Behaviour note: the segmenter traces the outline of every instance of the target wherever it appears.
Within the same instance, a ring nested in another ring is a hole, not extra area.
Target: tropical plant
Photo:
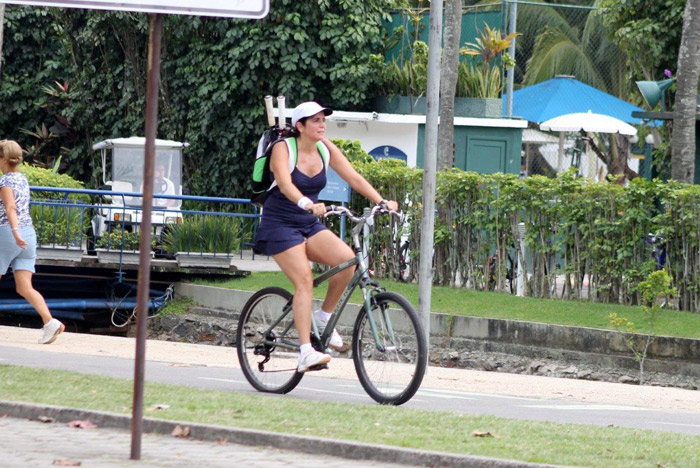
[[[179,252],[194,253],[222,253],[229,254],[240,249],[242,222],[240,217],[230,216],[214,216],[195,215],[185,218],[182,223],[169,226],[163,233],[163,246],[165,251],[175,254]]]
[[[505,40],[513,35],[500,39],[500,32],[492,30],[486,25],[487,30],[482,37],[477,39],[478,44],[471,44],[470,47],[461,49],[461,55],[467,57],[479,57],[474,60],[463,61],[459,63],[456,92],[456,97],[496,98],[501,95],[501,67],[497,62],[506,67],[513,66],[513,61],[509,54],[502,49]],[[411,49],[413,52],[410,60],[393,59],[388,63],[384,63],[380,56],[374,56],[374,62],[382,78],[379,92],[387,95],[424,96],[427,88],[427,73],[428,45],[421,41],[415,41]]]
[[[484,29],[474,43],[466,43],[466,47],[462,48],[460,54],[474,59],[474,63],[467,63],[462,72],[465,82],[464,87],[473,94],[469,94],[469,96],[482,98],[499,97],[501,88],[501,66],[505,69],[515,66],[514,60],[507,51],[514,38],[520,35],[520,33],[511,33],[504,37],[500,30],[490,28],[488,24],[484,22]]]
[[[389,63],[385,63],[382,55],[372,55],[372,63],[381,78],[379,82],[380,86],[379,92],[387,95],[424,96],[427,88],[427,75],[428,47],[426,43],[422,41],[415,41],[410,48],[405,54],[407,58],[400,57],[392,59]]]
[[[502,87],[502,74],[499,66],[492,67],[484,74],[483,70],[471,63],[463,62],[459,64],[456,93],[457,97],[497,98],[500,96]]]

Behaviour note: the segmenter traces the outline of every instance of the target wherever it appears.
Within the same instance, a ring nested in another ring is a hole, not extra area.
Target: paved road
[[[663,405],[644,407],[622,404],[628,401],[622,394],[615,403],[605,399],[598,401],[583,401],[569,397],[556,389],[549,397],[533,397],[493,392],[456,390],[457,385],[436,385],[434,379],[427,378],[420,391],[405,407],[462,412],[468,414],[482,414],[531,420],[591,424],[603,426],[610,425],[679,432],[700,435],[700,399],[679,407],[662,409]],[[133,378],[133,360],[125,358],[53,352],[47,360],[47,348],[29,349],[20,347],[0,346],[0,364],[10,364],[38,368],[70,370],[122,378]],[[200,363],[178,364],[175,372],[171,362],[148,361],[146,375],[148,381],[227,391],[255,393],[238,368],[227,366],[205,366]],[[307,375],[297,388],[286,396],[308,400],[374,404],[361,387],[356,378],[328,378],[321,372]],[[608,384],[609,391],[637,393],[645,387]],[[453,378],[469,378],[476,374],[451,369]],[[672,399],[681,391],[677,389],[654,389],[665,391]],[[352,365],[347,360],[337,359],[332,362],[338,367]],[[230,360],[235,361],[234,349],[215,349],[231,356]],[[500,374],[478,373],[479,378],[496,378]],[[521,376],[523,387],[537,377]],[[430,368],[428,377],[438,371]],[[578,381],[582,386],[590,383]],[[570,380],[567,384],[577,384]]]
[[[307,468],[311,466],[321,466],[331,468],[351,468],[367,466],[367,461],[358,461],[335,457],[306,454],[300,457],[298,453],[266,447],[258,447],[221,442],[206,442],[162,435],[144,434],[142,440],[141,461],[130,460],[131,435],[129,431],[102,428],[90,429],[76,429],[60,423],[46,423],[6,417],[0,419],[0,455],[0,467],[38,467],[63,466],[104,467],[226,467],[237,466],[260,467],[281,466],[297,468]],[[380,464],[384,467],[398,468],[400,465]]]

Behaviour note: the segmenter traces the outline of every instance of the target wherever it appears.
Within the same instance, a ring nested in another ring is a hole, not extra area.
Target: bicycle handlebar
[[[373,219],[376,214],[385,214],[385,213],[396,216],[400,219],[401,215],[401,212],[389,210],[380,204],[381,205],[375,205],[367,216],[358,216],[344,206],[332,205],[327,205],[324,217],[333,215],[340,216],[346,216],[355,223],[365,222],[371,225]]]

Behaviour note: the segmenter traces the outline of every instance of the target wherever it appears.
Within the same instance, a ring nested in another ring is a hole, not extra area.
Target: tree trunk
[[[675,99],[674,121],[672,138],[671,175],[674,180],[690,183],[694,182],[695,164],[695,131],[697,107],[698,76],[700,71],[700,0],[687,0],[684,16],[681,43],[678,55],[677,78],[677,89]]]
[[[437,170],[447,170],[453,167],[454,155],[454,104],[458,73],[462,9],[462,0],[447,0],[445,4],[444,25],[444,44],[441,73],[440,106],[439,112],[440,122],[438,133],[438,155]]]
[[[588,140],[590,147],[602,162],[607,165],[609,174],[624,174],[624,178],[619,179],[617,183],[624,183],[624,179],[631,180],[639,176],[639,175],[628,166],[626,156],[623,164],[619,163],[621,158],[614,158],[604,152],[598,147],[593,138],[588,137],[588,135],[584,133],[584,137],[588,138]],[[626,147],[629,152],[629,142],[626,137],[619,135],[618,138],[627,140]],[[625,144],[622,143],[624,149]]]
[[[3,49],[4,27],[4,25],[5,3],[0,3],[0,83],[2,83],[2,77]]]
[[[444,47],[442,52],[441,69],[438,139],[437,172],[452,169],[454,161],[454,104],[458,72],[461,23],[462,0],[446,0],[443,25],[443,37]],[[456,266],[451,264],[447,243],[435,244],[435,283],[442,285],[449,285]],[[443,204],[437,203],[437,218],[445,223],[448,216],[447,209]]]

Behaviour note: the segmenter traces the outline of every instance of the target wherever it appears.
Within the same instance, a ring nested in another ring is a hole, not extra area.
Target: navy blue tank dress
[[[263,206],[263,210],[260,224],[255,235],[253,249],[255,253],[270,256],[275,255],[304,242],[308,238],[327,228],[322,224],[316,216],[299,207],[291,201],[275,186],[270,192]],[[300,190],[303,195],[311,199],[313,203],[317,203],[319,194],[325,186],[327,181],[325,164],[319,173],[312,177],[305,174],[296,166],[291,174],[292,183]]]

